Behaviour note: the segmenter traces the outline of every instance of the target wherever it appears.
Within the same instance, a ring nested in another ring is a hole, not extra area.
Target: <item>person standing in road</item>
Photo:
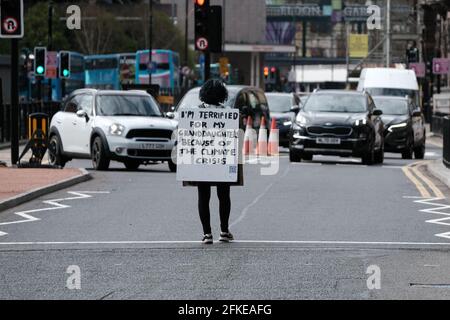
[[[213,244],[213,236],[210,221],[210,208],[211,188],[215,186],[217,189],[217,194],[220,203],[219,207],[221,230],[219,241],[228,243],[233,241],[234,237],[229,230],[229,221],[231,210],[231,201],[230,192],[231,186],[243,186],[243,168],[241,160],[238,169],[238,181],[234,183],[196,182],[184,182],[183,186],[196,186],[198,189],[198,210],[203,229],[204,234],[202,242],[205,244]],[[202,103],[198,108],[229,108],[222,104],[228,100],[228,91],[223,81],[218,79],[213,79],[207,81],[202,87],[200,91],[199,98]]]

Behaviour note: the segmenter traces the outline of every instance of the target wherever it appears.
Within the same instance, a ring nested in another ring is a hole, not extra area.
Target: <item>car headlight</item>
[[[307,124],[307,120],[304,116],[300,115],[299,115],[296,120],[297,124],[303,127]]]
[[[113,124],[109,127],[109,131],[110,135],[117,136],[122,136],[125,131],[125,127],[123,125],[119,124]]]
[[[292,125],[292,121],[286,121],[282,123],[284,124],[282,125],[287,126],[291,126]]]
[[[393,125],[389,127],[388,131],[391,132],[392,132],[397,129],[402,129],[407,127],[407,123],[402,123],[394,125]]]
[[[359,119],[355,121],[355,126],[357,126],[366,125],[367,123],[367,119],[365,118],[363,119]]]

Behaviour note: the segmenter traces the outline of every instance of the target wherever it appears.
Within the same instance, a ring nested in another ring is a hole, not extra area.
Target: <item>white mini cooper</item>
[[[75,90],[65,101],[62,111],[57,113],[52,119],[49,133],[49,158],[52,165],[64,167],[67,162],[73,159],[91,159],[95,170],[108,170],[111,160],[122,162],[128,170],[137,170],[140,165],[158,162],[168,162],[171,172],[176,171],[176,166],[172,161],[172,152],[175,142],[172,135],[176,128],[177,122],[165,117],[161,111],[158,104],[151,95],[140,91],[105,91],[90,89]]]

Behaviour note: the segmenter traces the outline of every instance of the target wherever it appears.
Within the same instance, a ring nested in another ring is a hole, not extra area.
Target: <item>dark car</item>
[[[425,119],[420,109],[413,100],[407,98],[387,96],[373,98],[378,109],[383,111],[382,119],[385,127],[385,152],[401,153],[403,159],[413,159],[413,152],[416,159],[424,159],[425,155],[426,136]]]
[[[298,162],[302,160],[312,160],[314,155],[331,155],[347,157],[361,157],[364,164],[384,163],[384,127],[381,119],[382,111],[377,109],[373,100],[367,92],[359,92],[339,90],[333,91],[317,91],[311,95],[297,116],[291,128],[290,141],[290,162]]]
[[[248,116],[252,117],[253,123],[253,128],[258,129],[260,128],[262,117],[264,117],[269,125],[271,119],[267,99],[263,90],[258,88],[243,86],[227,86],[229,96],[228,100],[223,104],[232,108],[239,109],[242,116],[243,123],[240,124],[245,127]],[[195,88],[187,92],[178,105],[171,110],[173,111],[166,114],[170,118],[178,119],[178,111],[185,108],[195,108],[202,104],[199,97],[200,88]]]
[[[279,145],[285,147],[289,147],[289,137],[290,129],[294,120],[296,115],[300,108],[300,98],[293,94],[285,93],[266,93],[267,100],[268,100],[271,117],[276,120],[277,124],[277,128],[279,131]]]

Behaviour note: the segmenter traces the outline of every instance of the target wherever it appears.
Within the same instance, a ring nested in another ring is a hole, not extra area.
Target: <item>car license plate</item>
[[[164,149],[164,145],[160,144],[141,144],[140,147],[141,150],[159,150]]]
[[[316,141],[317,144],[324,144],[333,145],[337,145],[341,144],[341,139],[337,138],[317,138]]]

